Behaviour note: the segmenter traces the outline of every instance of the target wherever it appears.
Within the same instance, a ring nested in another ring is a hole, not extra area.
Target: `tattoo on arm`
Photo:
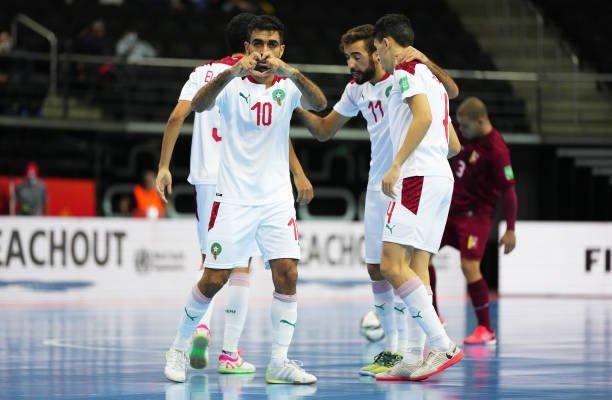
[[[216,98],[225,86],[235,77],[230,69],[224,71],[199,90],[192,100],[192,109],[197,112],[201,112],[206,110],[210,110],[214,106]]]
[[[324,109],[327,105],[327,100],[325,96],[319,87],[310,80],[299,71],[295,70],[290,76],[290,77],[295,84],[302,93],[309,105],[316,111],[320,111]]]

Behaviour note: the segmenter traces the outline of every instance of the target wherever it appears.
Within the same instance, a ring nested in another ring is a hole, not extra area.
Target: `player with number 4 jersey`
[[[381,179],[391,165],[393,154],[393,149],[389,134],[389,122],[388,99],[393,83],[393,76],[385,71],[378,61],[373,41],[373,25],[367,24],[351,28],[342,35],[339,46],[345,57],[352,79],[346,86],[340,100],[334,106],[332,111],[326,117],[320,117],[313,113],[298,109],[298,115],[303,119],[306,126],[317,139],[325,141],[333,137],[335,133],[353,117],[360,113],[367,123],[367,130],[370,136],[371,152],[369,175],[365,200],[364,224],[365,236],[365,259],[373,293],[373,308],[378,316],[385,335],[384,351],[375,357],[374,362],[360,369],[360,375],[374,375],[386,371],[398,360],[409,352],[414,351],[411,332],[412,323],[401,300],[396,302],[393,288],[380,273],[380,265],[385,214],[387,203],[386,197],[381,193]],[[398,61],[420,60],[430,67],[444,84],[453,98],[458,94],[458,88],[450,76],[415,48],[409,47],[399,55]]]
[[[425,360],[417,355],[404,359],[385,373],[376,375],[377,380],[385,381],[406,380],[423,380],[444,370],[462,359],[464,354],[448,337],[433,307],[431,298],[425,285],[429,285],[428,266],[430,256],[438,251],[452,196],[453,178],[447,159],[460,151],[459,142],[448,115],[448,96],[443,86],[425,65],[416,61],[396,63],[398,53],[413,44],[414,36],[410,20],[403,14],[389,14],[382,17],[376,22],[374,30],[374,41],[381,63],[387,72],[393,73],[393,85],[389,97],[390,132],[394,156],[391,166],[382,179],[382,192],[391,199],[388,204],[383,240],[381,271],[386,280],[394,287],[421,330],[418,340],[421,346],[428,340],[430,351]]]

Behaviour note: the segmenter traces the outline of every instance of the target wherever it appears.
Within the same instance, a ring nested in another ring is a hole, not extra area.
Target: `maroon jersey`
[[[515,184],[514,176],[511,163],[509,150],[500,133],[494,127],[491,133],[473,140],[468,140],[459,134],[460,141],[462,145],[460,153],[451,159],[451,165],[455,178],[454,189],[450,211],[451,215],[470,211],[482,215],[492,215],[501,191]]]

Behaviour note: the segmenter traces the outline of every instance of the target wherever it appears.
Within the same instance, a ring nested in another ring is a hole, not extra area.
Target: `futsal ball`
[[[384,338],[385,334],[383,330],[379,319],[374,311],[369,311],[360,319],[360,334],[365,337],[368,341],[373,342],[377,342]]]

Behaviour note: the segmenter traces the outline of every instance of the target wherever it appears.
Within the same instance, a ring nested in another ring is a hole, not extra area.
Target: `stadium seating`
[[[458,17],[448,8],[443,0],[401,3],[386,0],[377,2],[375,14],[367,7],[357,7],[353,2],[339,1],[329,8],[329,1],[313,0],[306,3],[298,2],[272,1],[277,16],[287,25],[286,40],[288,44],[285,59],[291,63],[343,65],[344,59],[337,46],[340,35],[348,28],[365,23],[374,23],[377,17],[389,12],[401,12],[410,16],[417,32],[415,45],[446,69],[495,69],[492,59],[481,50],[474,38],[464,30]],[[57,34],[60,44],[60,51],[78,50],[78,33],[92,21],[99,18],[106,22],[108,37],[112,43],[116,42],[128,27],[137,31],[141,37],[153,43],[162,57],[186,58],[207,60],[223,56],[226,50],[223,35],[223,27],[232,14],[223,13],[217,3],[205,10],[186,9],[181,11],[171,8],[165,1],[129,0],[121,6],[102,5],[89,1],[74,1],[69,4],[59,1],[29,3],[12,0],[6,0],[2,6],[7,12],[0,16],[0,26],[8,26],[12,17],[18,13],[25,13]],[[101,83],[95,66],[84,83],[74,80],[74,65],[60,68],[60,92],[69,90],[69,95],[88,105],[100,107],[102,118],[145,121],[163,121],[176,100],[180,87],[190,72],[188,68],[114,67]],[[461,81],[461,97],[451,103],[451,113],[464,95],[477,95],[491,101],[493,111],[498,110],[503,117],[497,121],[502,131],[527,132],[523,102],[514,95],[510,86],[504,82],[484,81],[478,83]],[[329,109],[336,103],[349,77],[348,75],[326,74],[311,75],[329,97]],[[49,47],[43,39],[22,29],[16,47],[32,51],[46,51]],[[36,72],[40,75],[48,74],[44,64],[37,64]],[[14,113],[13,108],[0,104],[0,113]],[[363,121],[356,119],[349,124],[355,127],[364,127]]]
[[[545,17],[557,25],[562,31],[563,37],[572,44],[579,58],[592,63],[599,72],[606,73],[612,72],[612,56],[609,51],[609,44],[612,39],[612,26],[610,22],[610,8],[608,3],[596,0],[583,0],[577,7],[576,2],[565,0],[533,0]]]

